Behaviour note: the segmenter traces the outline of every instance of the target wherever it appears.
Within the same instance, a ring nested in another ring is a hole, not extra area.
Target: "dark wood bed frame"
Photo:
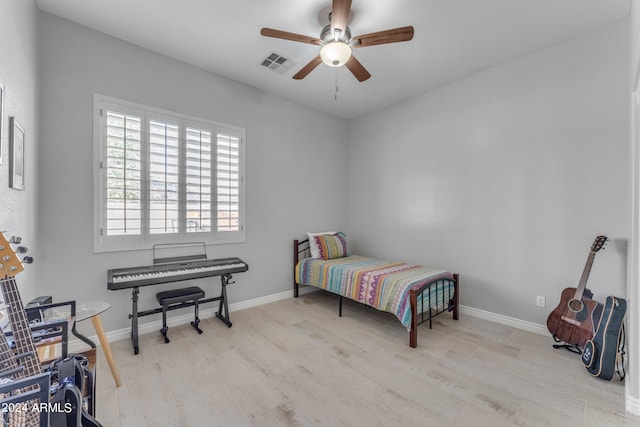
[[[452,312],[455,320],[459,319],[458,305],[459,297],[459,274],[453,274],[454,279],[437,279],[426,283],[418,289],[411,289],[409,294],[411,311],[410,347],[414,348],[417,347],[417,326],[428,321],[430,330],[432,327],[432,319],[438,315],[447,312]],[[310,257],[309,240],[293,240],[294,297],[299,297],[299,285],[295,279],[295,268],[300,260]],[[448,300],[448,304],[440,304],[433,309],[417,313],[418,301],[420,298],[424,308],[425,292],[426,291],[426,298],[428,306],[430,306],[430,291],[432,287],[441,287]],[[450,293],[450,285],[453,281],[454,287],[454,292],[452,296]],[[340,317],[342,313],[342,300],[343,296],[340,296]]]

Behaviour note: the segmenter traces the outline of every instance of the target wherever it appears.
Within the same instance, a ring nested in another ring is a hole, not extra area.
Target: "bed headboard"
[[[311,256],[310,251],[310,243],[308,239],[303,240],[293,240],[293,271],[294,297],[298,297],[298,285],[295,279],[295,268],[299,261],[303,259],[307,258]]]
[[[310,257],[310,243],[308,238],[304,240],[294,240],[294,266],[300,260]]]

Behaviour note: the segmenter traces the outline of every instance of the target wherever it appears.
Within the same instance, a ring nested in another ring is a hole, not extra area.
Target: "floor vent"
[[[272,52],[265,58],[261,61],[260,65],[282,74],[291,69],[295,62],[276,53]]]

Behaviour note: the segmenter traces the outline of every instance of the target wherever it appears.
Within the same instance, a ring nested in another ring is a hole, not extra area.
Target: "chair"
[[[0,399],[0,406],[7,409],[10,415],[19,416],[22,411],[22,404],[31,400],[38,399],[41,404],[46,403],[48,408],[50,400],[50,378],[49,373],[45,372],[40,374],[17,380],[10,380],[7,378],[16,372],[7,372],[0,375],[1,379],[5,380],[0,386],[0,396],[6,396]],[[44,410],[39,412],[39,427],[47,427],[50,425],[49,420],[49,411]],[[11,408],[16,408],[16,411],[10,411]]]
[[[90,346],[92,349],[96,349],[96,344],[91,340],[77,331],[75,322],[76,312],[76,301],[67,301],[63,302],[43,304],[35,306],[28,306],[24,308],[28,318],[40,318],[41,322],[31,322],[31,329],[34,336],[34,342],[41,362],[45,362],[52,359],[56,356],[54,349],[57,344],[61,344],[61,351],[59,356],[63,358],[68,355],[69,326],[71,326],[71,333],[76,337]],[[44,319],[42,314],[48,310],[68,306],[69,315],[66,319],[58,318],[49,320]]]

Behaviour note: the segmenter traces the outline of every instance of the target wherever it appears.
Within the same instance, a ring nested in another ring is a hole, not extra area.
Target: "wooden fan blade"
[[[293,79],[300,80],[304,78],[319,65],[322,63],[322,59],[321,59],[320,55],[319,55],[314,58],[306,65],[296,73],[293,77]]]
[[[371,77],[371,75],[361,63],[352,55],[345,65],[352,73],[356,78],[359,82],[363,82]]]
[[[351,7],[352,0],[333,0],[332,4],[331,15],[331,28],[336,30],[336,28],[341,30],[342,34],[344,34],[348,23],[348,19]]]
[[[261,28],[260,34],[264,36],[269,37],[288,40],[293,41],[310,44],[318,45],[322,45],[322,41],[318,38],[302,35],[269,28]]]
[[[408,26],[382,31],[367,34],[352,38],[352,42],[359,39],[359,43],[353,44],[353,47],[362,47],[399,42],[408,41],[412,39],[414,34],[414,28],[411,26]]]

